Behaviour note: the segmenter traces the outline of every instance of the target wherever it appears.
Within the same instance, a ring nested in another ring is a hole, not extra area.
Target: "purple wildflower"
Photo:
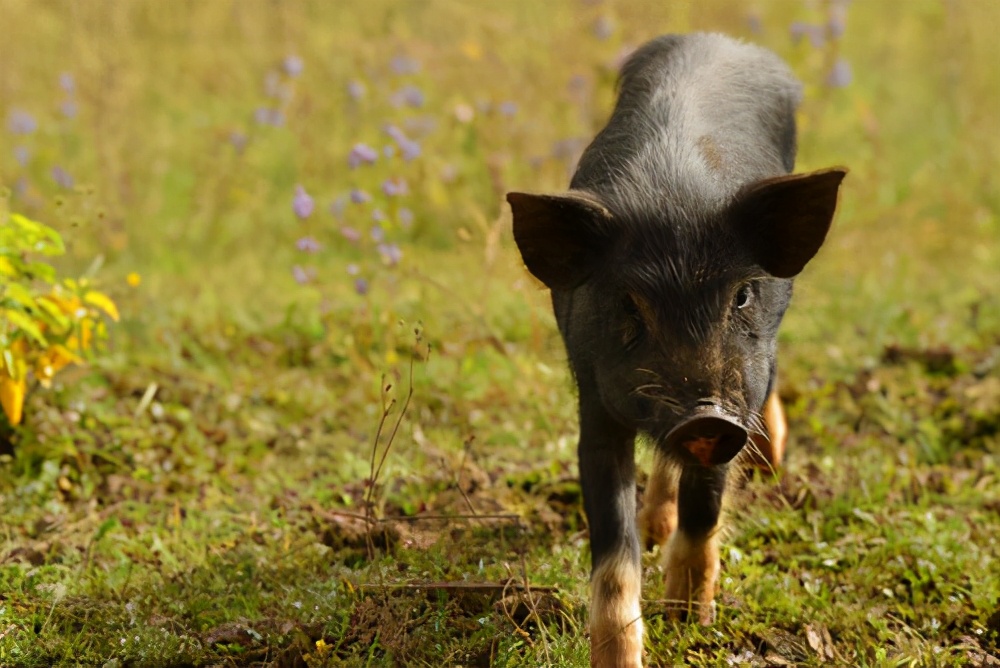
[[[414,213],[409,209],[404,207],[399,209],[398,214],[398,222],[403,229],[407,229],[412,226],[414,219]]]
[[[54,181],[60,186],[67,189],[73,188],[74,183],[74,179],[65,169],[60,166],[54,166],[51,172],[51,175]]]
[[[384,241],[385,235],[383,228],[377,224],[372,226],[370,233],[371,239],[377,243],[380,243]]]
[[[372,198],[366,191],[356,188],[351,190],[350,195],[350,202],[357,204],[364,204],[370,202]]]
[[[345,196],[341,195],[334,199],[329,208],[330,213],[336,218],[341,219],[346,208],[347,200]]]
[[[306,236],[297,240],[296,247],[299,251],[307,253],[317,253],[321,248],[321,246],[315,238],[311,236]]]
[[[397,126],[392,124],[388,124],[383,127],[383,131],[389,136],[398,142],[406,139],[406,134]]]
[[[30,151],[26,146],[20,145],[15,147],[13,151],[15,159],[21,167],[26,166],[30,157]]]
[[[387,220],[387,215],[379,208],[375,208],[372,213],[372,219],[377,222],[382,222]]]
[[[367,280],[360,277],[355,280],[354,284],[355,290],[358,295],[363,296],[367,294],[369,290],[369,284]]]
[[[755,13],[751,13],[746,16],[746,24],[751,33],[755,34],[759,34],[763,33],[763,23],[761,17]]]
[[[284,125],[284,114],[278,109],[274,109],[265,107],[261,107],[255,110],[254,118],[258,125],[269,125],[275,127],[280,127]]]
[[[810,43],[814,48],[820,48],[825,44],[826,38],[823,28],[820,26],[808,26],[808,35]]]
[[[292,207],[295,214],[300,220],[305,220],[313,213],[314,207],[314,200],[306,191],[302,185],[296,185],[292,203]]]
[[[613,34],[615,27],[614,21],[606,15],[601,15],[594,24],[593,29],[594,35],[600,40],[607,40]]]
[[[288,55],[283,61],[283,68],[286,74],[291,77],[297,77],[303,72],[304,68],[303,60],[298,55]]]
[[[59,84],[63,91],[72,94],[75,90],[75,81],[73,75],[67,71],[59,75]]]
[[[388,144],[383,147],[382,154],[387,158],[392,158],[396,152],[396,148],[393,146]]]
[[[423,106],[425,99],[423,92],[416,86],[411,84],[403,87],[391,96],[390,101],[393,106],[397,107],[405,105],[415,108]]]
[[[518,109],[518,105],[513,101],[504,101],[499,105],[498,110],[501,115],[508,117],[512,117],[516,115]]]
[[[236,131],[230,132],[229,140],[231,144],[238,153],[242,153],[247,143],[247,138],[246,134]]]
[[[77,113],[77,104],[72,100],[65,100],[60,107],[61,113],[67,118],[71,119],[76,117]]]
[[[384,132],[395,140],[404,160],[410,161],[420,156],[421,152],[419,143],[408,138],[402,129],[395,125],[389,124],[383,128]]]
[[[408,188],[407,183],[402,179],[397,177],[388,179],[382,183],[382,190],[385,195],[391,197],[396,196],[400,196],[408,194]]]
[[[827,85],[833,88],[842,88],[847,86],[852,82],[853,78],[852,70],[849,63],[844,58],[839,58],[835,63],[827,78]]]
[[[389,244],[381,243],[377,245],[377,249],[384,263],[390,266],[394,266],[398,264],[402,257],[402,253],[401,250],[397,244]]]
[[[420,145],[417,141],[406,139],[404,139],[398,142],[403,159],[408,162],[415,159],[421,155],[421,149]]]
[[[37,123],[33,116],[24,110],[18,109],[14,109],[9,114],[8,126],[10,131],[14,134],[19,135],[25,135],[33,133],[37,128]]]
[[[796,44],[800,42],[801,40],[809,31],[810,26],[802,21],[794,21],[789,25],[789,30],[792,41]]]
[[[373,148],[362,143],[357,143],[351,150],[348,157],[348,164],[351,169],[355,169],[363,164],[372,164],[378,159],[378,151]]]
[[[305,268],[300,265],[294,265],[292,269],[292,274],[295,281],[301,285],[311,282],[315,275],[315,271],[312,267]]]
[[[846,18],[844,12],[840,10],[835,10],[831,12],[827,25],[827,31],[832,39],[838,39],[843,36],[846,28]]]
[[[346,270],[348,275],[355,276],[359,274],[360,270],[359,266],[355,263],[351,263],[346,266]]]
[[[395,74],[400,75],[416,74],[420,69],[420,65],[416,60],[404,55],[396,55],[390,62],[390,67]]]
[[[366,87],[361,81],[353,80],[348,83],[347,88],[348,95],[354,100],[361,100],[366,94]]]
[[[361,233],[357,229],[347,226],[343,226],[340,231],[344,238],[351,242],[356,243],[361,240]]]
[[[437,125],[437,120],[434,116],[428,115],[408,118],[404,121],[405,129],[412,134],[421,135],[426,135],[433,131]]]

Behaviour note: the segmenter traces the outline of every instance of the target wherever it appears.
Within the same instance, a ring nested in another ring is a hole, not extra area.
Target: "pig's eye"
[[[739,309],[743,309],[751,305],[753,300],[753,292],[751,284],[744,284],[737,292],[735,299],[735,306]]]
[[[633,345],[639,338],[643,330],[643,322],[637,305],[631,296],[626,295],[623,305],[624,311],[626,316],[622,333],[623,344],[627,347]]]

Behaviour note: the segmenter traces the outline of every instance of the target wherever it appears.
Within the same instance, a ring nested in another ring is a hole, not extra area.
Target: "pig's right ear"
[[[611,214],[594,196],[580,191],[572,191],[561,195],[533,194],[511,192],[506,195],[513,211],[513,233],[524,263],[532,274],[553,290],[570,290],[580,285],[593,273],[607,249],[607,224],[611,219]]]
[[[820,248],[832,222],[838,199],[839,186],[846,175],[846,169],[835,168],[810,173],[780,176],[752,184],[739,194],[733,208],[735,222],[755,259],[765,271],[778,278],[791,278],[799,273]]]

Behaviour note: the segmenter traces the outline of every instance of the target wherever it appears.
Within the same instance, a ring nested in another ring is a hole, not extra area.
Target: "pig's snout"
[[[665,444],[669,450],[683,449],[689,453],[702,465],[706,467],[726,463],[733,459],[747,443],[748,433],[738,420],[715,405],[701,405],[693,411],[668,433]]]

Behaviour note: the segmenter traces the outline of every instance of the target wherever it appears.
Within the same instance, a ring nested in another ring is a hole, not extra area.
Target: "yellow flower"
[[[136,272],[130,272],[126,277],[126,281],[129,286],[134,288],[140,285],[141,281],[141,276]]]
[[[480,60],[483,54],[481,45],[475,41],[470,39],[463,42],[460,48],[464,55],[471,60],[476,61]]]
[[[54,292],[51,294],[42,296],[38,299],[48,300],[57,306],[66,314],[72,317],[78,317],[82,305],[79,299],[74,296],[65,297]]]
[[[42,353],[35,361],[35,374],[40,383],[43,387],[50,387],[51,380],[56,373],[69,364],[81,363],[81,359],[64,346],[58,344],[54,344]]]
[[[71,350],[78,350],[85,351],[91,348],[93,332],[93,325],[92,321],[88,319],[84,319],[79,324],[79,336],[75,335],[68,337],[66,344],[67,348]]]
[[[11,425],[17,425],[21,422],[26,385],[26,381],[23,376],[16,380],[12,378],[4,371],[0,371],[0,404]]]

